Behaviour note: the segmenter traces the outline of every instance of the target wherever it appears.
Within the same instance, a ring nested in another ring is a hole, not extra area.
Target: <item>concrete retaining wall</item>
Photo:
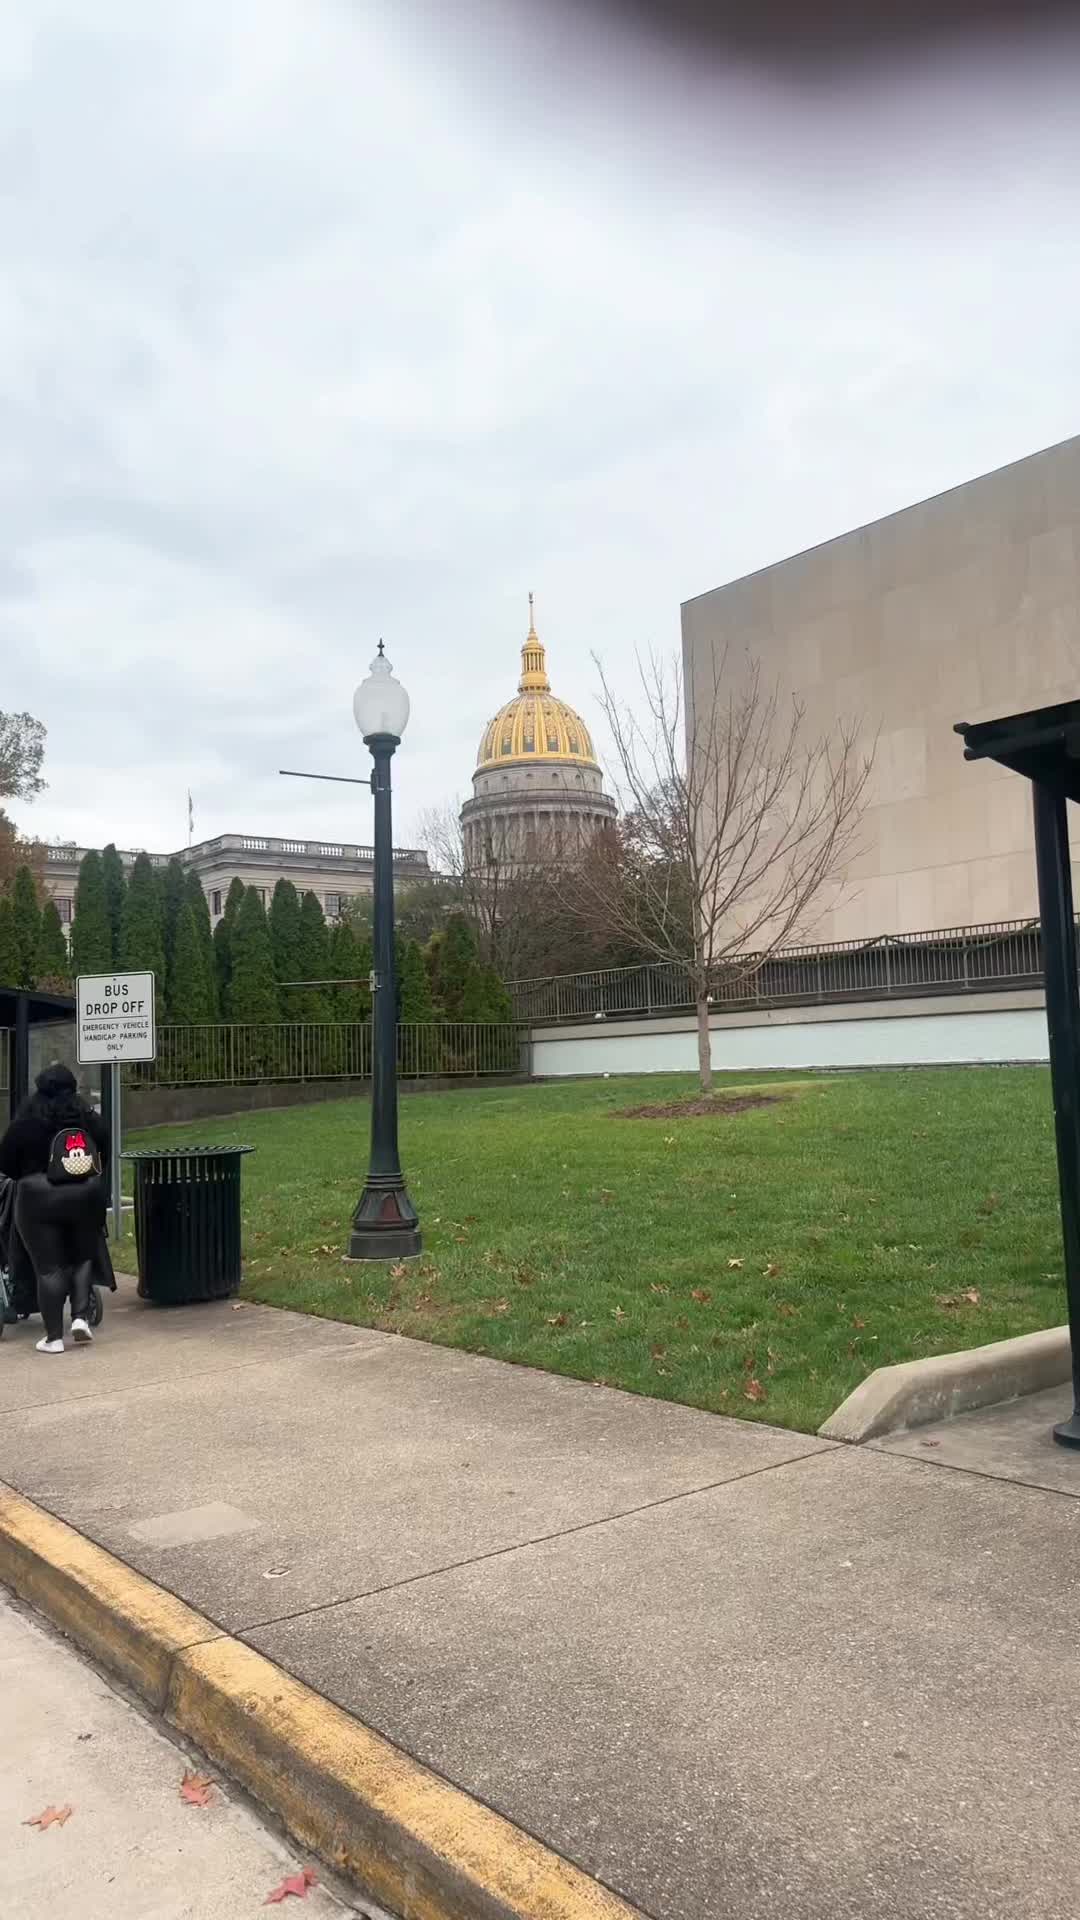
[[[124,1133],[138,1129],[257,1111],[370,1096],[370,1083],[368,1079],[335,1079],[331,1080],[149,1089],[141,1092],[128,1092],[124,1099]],[[476,1086],[521,1084],[526,1076],[499,1075],[490,1079],[452,1078],[399,1081],[399,1093],[467,1090]]]
[[[752,1013],[716,1015],[711,1022],[713,1067],[722,1072],[780,1069],[967,1064],[1047,1060],[1048,1042],[1043,996],[1035,990],[1009,993],[880,1001],[822,1007],[793,1007]],[[534,1029],[532,1040],[532,1071],[536,1078],[697,1070],[696,1031],[692,1017],[613,1021]]]

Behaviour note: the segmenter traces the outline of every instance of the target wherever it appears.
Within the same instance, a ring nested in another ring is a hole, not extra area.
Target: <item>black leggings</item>
[[[32,1175],[19,1180],[15,1208],[15,1224],[35,1269],[39,1307],[48,1340],[62,1339],[65,1302],[70,1298],[72,1318],[86,1318],[89,1306],[93,1254],[97,1236],[104,1225],[105,1203],[103,1183],[97,1178],[78,1185],[54,1186],[42,1175]]]

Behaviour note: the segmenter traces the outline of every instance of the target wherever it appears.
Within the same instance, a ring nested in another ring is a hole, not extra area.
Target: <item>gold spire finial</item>
[[[534,624],[534,596],[531,589],[528,594],[529,610],[529,630],[522,648],[522,668],[518,692],[550,692],[550,683],[546,670],[545,651],[537,635]]]

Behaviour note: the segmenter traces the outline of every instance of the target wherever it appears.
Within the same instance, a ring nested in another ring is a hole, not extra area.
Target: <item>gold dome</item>
[[[557,762],[597,767],[591,736],[577,712],[552,694],[546,668],[545,650],[533,625],[533,594],[529,594],[530,628],[521,650],[522,667],[517,696],[505,704],[489,723],[483,734],[477,760],[478,770],[516,763]]]

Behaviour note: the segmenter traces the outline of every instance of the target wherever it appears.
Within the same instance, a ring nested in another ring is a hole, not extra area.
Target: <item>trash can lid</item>
[[[210,1146],[184,1145],[163,1148],[123,1149],[120,1158],[133,1161],[148,1161],[178,1158],[213,1157],[248,1154],[257,1150],[252,1144]]]

